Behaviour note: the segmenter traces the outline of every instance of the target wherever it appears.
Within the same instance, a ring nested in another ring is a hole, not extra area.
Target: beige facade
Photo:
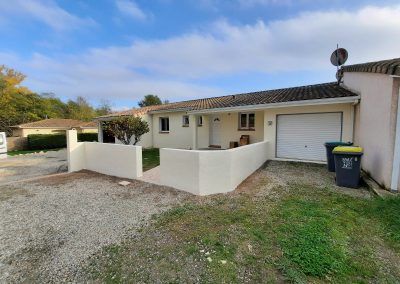
[[[354,142],[364,148],[364,154],[362,160],[362,168],[374,178],[379,183],[386,188],[390,188],[391,183],[394,149],[397,112],[397,105],[399,94],[399,82],[393,77],[384,74],[353,72],[344,72],[344,86],[354,92],[361,95],[361,100],[355,111],[355,137]]]
[[[268,156],[270,160],[276,158],[276,121],[277,115],[284,114],[324,113],[327,112],[343,112],[343,118],[342,141],[353,141],[353,127],[354,105],[349,103],[344,103],[342,104],[333,104],[323,105],[305,106],[287,107],[266,109],[264,112],[264,140],[269,141],[268,148]]]
[[[184,112],[171,112],[159,113],[151,115],[147,114],[141,117],[146,121],[152,123],[149,124],[151,131],[143,136],[139,145],[145,147],[188,149],[205,148],[212,144],[210,133],[212,130],[212,118],[218,118],[221,124],[220,131],[220,144],[221,148],[228,148],[231,141],[239,142],[241,135],[250,135],[250,142],[254,143],[263,141],[264,135],[264,127],[263,125],[264,111],[255,111],[255,130],[239,130],[239,112],[220,113],[214,114],[195,115]],[[160,118],[169,118],[169,132],[162,132],[160,129]],[[189,116],[189,126],[183,126],[183,116]],[[202,125],[198,125],[200,115],[202,118]]]
[[[230,142],[239,142],[241,135],[249,135],[251,144],[269,140],[268,149],[268,155],[269,159],[275,158],[276,138],[276,118],[278,114],[338,112],[343,113],[343,118],[342,141],[353,141],[354,103],[340,103],[334,104],[269,108],[262,110],[225,111],[225,112],[189,114],[186,112],[171,112],[148,114],[143,115],[142,118],[149,123],[150,132],[144,135],[138,145],[148,149],[152,147],[159,148],[194,149],[202,149],[214,144],[221,146],[221,148],[226,149],[230,147]],[[251,130],[243,130],[239,129],[239,117],[240,113],[255,113],[255,127]],[[219,143],[214,143],[213,138],[213,121],[217,119],[220,123],[219,130]],[[160,118],[169,118],[169,132],[162,132],[160,128]],[[189,115],[189,126],[183,126],[183,116]],[[199,127],[197,118],[202,117],[203,124]]]
[[[66,129],[64,128],[17,128],[13,130],[13,136],[16,137],[28,137],[28,135],[35,134],[66,134]],[[97,129],[91,128],[77,128],[78,133],[97,133]]]

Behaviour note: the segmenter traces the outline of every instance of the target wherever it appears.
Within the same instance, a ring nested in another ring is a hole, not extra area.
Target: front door
[[[211,130],[210,141],[210,145],[213,146],[221,146],[221,117],[218,115],[214,115],[212,116],[211,117],[211,122],[210,120],[211,125],[210,126]]]

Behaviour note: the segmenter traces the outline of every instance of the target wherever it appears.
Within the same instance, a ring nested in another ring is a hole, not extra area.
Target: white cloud
[[[253,25],[235,26],[225,21],[221,21],[214,24],[206,31],[187,34],[163,40],[143,41],[136,41],[128,47],[112,47],[92,50],[89,55],[94,58],[100,58],[104,61],[117,63],[121,65],[144,69],[149,72],[162,75],[193,79],[245,72],[273,72],[297,70],[329,69],[329,57],[337,43],[349,50],[351,62],[358,62],[399,56],[400,44],[400,38],[396,36],[400,27],[400,6],[381,8],[369,6],[355,12],[340,11],[334,12],[308,12],[291,19],[267,23],[259,21]]]
[[[293,0],[237,0],[242,7],[253,7],[259,5],[265,6],[266,5],[289,5],[293,3]],[[300,0],[296,0],[298,1]]]
[[[123,98],[140,99],[144,94],[153,93],[172,100],[184,97],[203,97],[224,94],[224,90],[214,87],[208,87],[196,82],[206,79],[223,77],[241,80],[240,74],[255,72],[267,74],[278,73],[284,75],[292,71],[308,71],[334,73],[334,67],[330,65],[329,58],[337,43],[349,50],[349,63],[357,63],[399,57],[400,39],[397,35],[400,28],[400,6],[382,7],[368,6],[354,12],[344,11],[316,12],[303,13],[294,18],[267,23],[259,21],[252,25],[233,25],[225,21],[216,22],[204,30],[162,40],[136,40],[129,46],[92,49],[81,55],[66,55],[56,58],[35,54],[32,58],[23,60],[0,54],[0,61],[19,69],[28,75],[30,85],[39,91],[52,91],[58,94],[71,96],[82,95],[110,99]]]
[[[115,2],[117,7],[120,12],[132,17],[138,20],[144,20],[148,17],[146,15],[134,1],[126,0],[116,0],[116,2]]]
[[[49,26],[53,29],[58,31],[79,28],[83,26],[92,25],[96,24],[92,18],[81,18],[68,12],[60,7],[52,0],[13,0],[12,3],[5,1],[0,1],[0,15],[9,20],[15,20],[14,15],[21,15],[30,17]]]

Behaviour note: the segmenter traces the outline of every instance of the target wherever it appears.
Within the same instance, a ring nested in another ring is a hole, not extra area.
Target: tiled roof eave
[[[261,110],[265,109],[285,107],[291,107],[313,105],[333,104],[348,103],[354,103],[360,99],[360,95],[351,96],[332,98],[325,98],[309,100],[297,100],[285,102],[272,103],[247,105],[230,107],[216,108],[205,109],[199,110],[194,110],[187,113],[197,114],[206,113],[213,113],[235,111]]]

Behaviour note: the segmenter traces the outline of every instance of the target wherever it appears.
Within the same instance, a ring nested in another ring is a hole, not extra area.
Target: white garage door
[[[317,161],[326,161],[326,155],[324,143],[330,141],[341,141],[342,125],[342,112],[338,113],[328,113],[306,114],[282,115],[277,115],[277,138],[276,157],[281,158]]]

